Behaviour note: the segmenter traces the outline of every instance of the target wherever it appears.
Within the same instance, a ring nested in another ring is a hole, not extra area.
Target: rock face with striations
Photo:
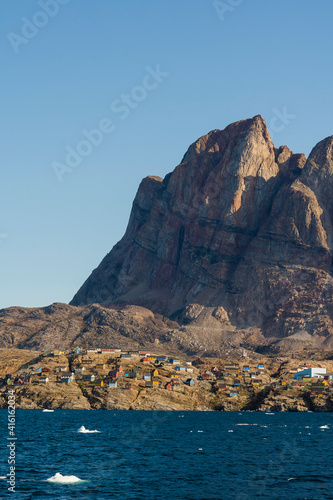
[[[333,136],[322,141],[312,151],[307,161],[304,155],[294,154],[285,146],[275,149],[264,121],[259,115],[254,118],[234,123],[222,131],[215,130],[197,140],[188,150],[179,166],[163,179],[152,176],[145,178],[138,189],[125,235],[93,272],[72,300],[71,305],[102,304],[134,304],[148,308],[155,312],[186,322],[207,316],[207,310],[217,324],[230,323],[240,328],[259,327],[266,337],[283,337],[302,334],[311,335],[315,343],[333,347],[333,280],[331,276],[333,236]]]

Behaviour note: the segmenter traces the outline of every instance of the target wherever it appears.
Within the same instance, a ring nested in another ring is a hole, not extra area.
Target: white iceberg
[[[55,475],[50,478],[47,479],[48,482],[63,484],[67,484],[76,483],[85,482],[85,481],[73,475],[68,476],[64,476],[60,473],[58,471]]]
[[[100,433],[100,431],[96,430],[91,430],[87,429],[83,426],[81,426],[78,431],[80,433]]]

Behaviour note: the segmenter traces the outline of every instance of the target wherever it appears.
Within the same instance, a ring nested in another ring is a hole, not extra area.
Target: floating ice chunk
[[[100,433],[100,431],[96,430],[91,430],[87,429],[83,426],[81,426],[78,431],[80,433]]]
[[[68,476],[64,476],[60,473],[58,471],[55,475],[47,479],[48,482],[63,484],[85,482],[85,481],[73,475]]]
[[[327,425],[322,425],[324,426],[320,426],[320,429],[329,429],[329,426]]]
[[[198,430],[197,432],[201,433],[205,432],[203,430]]]
[[[0,480],[8,479],[7,478],[7,476],[0,476]]]
[[[52,409],[43,409],[42,412],[54,412],[54,410]]]
[[[228,432],[235,432],[232,430],[228,430]]]

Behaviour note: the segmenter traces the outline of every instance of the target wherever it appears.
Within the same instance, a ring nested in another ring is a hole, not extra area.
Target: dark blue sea
[[[9,439],[7,426],[8,410],[0,410],[1,437],[0,458],[0,497],[20,499],[86,499],[210,500],[284,499],[293,500],[333,499],[333,413],[280,413],[268,414],[257,412],[160,412],[55,410],[52,414],[38,410],[16,410],[15,468],[15,493],[8,491],[7,475],[9,471]],[[55,481],[67,481],[66,476],[74,476],[83,481],[71,483],[47,481],[55,475]],[[83,425],[86,430],[99,430],[94,433],[78,432]]]

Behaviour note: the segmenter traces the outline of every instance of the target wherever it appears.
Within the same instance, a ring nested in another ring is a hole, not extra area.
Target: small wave
[[[228,432],[235,432],[232,430],[228,430]]]
[[[54,410],[50,409],[43,409],[42,412],[54,412]]]
[[[297,478],[292,477],[288,479],[288,481],[295,480]]]
[[[78,431],[80,433],[100,433],[100,431],[96,430],[91,430],[87,429],[83,426],[81,426]]]
[[[276,413],[272,412],[265,412],[266,415],[273,415]]]
[[[47,479],[48,482],[63,484],[78,483],[83,482],[87,482],[79,478],[73,475],[69,476],[64,476],[60,473],[58,471],[55,475],[50,478]]]
[[[256,426],[259,424],[253,423],[239,423],[235,425],[239,426]]]
[[[205,431],[199,430],[196,432],[203,433]]]
[[[324,426],[320,426],[320,429],[329,429],[329,426],[327,425],[322,425]]]

